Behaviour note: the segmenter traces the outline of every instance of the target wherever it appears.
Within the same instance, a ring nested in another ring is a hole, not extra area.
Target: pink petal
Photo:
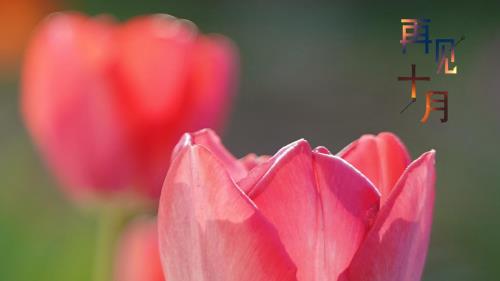
[[[193,54],[192,63],[189,76],[188,101],[189,105],[183,113],[181,120],[189,130],[197,130],[201,128],[211,128],[217,131],[224,127],[235,92],[238,74],[238,54],[237,49],[230,40],[220,35],[204,35],[198,37]]]
[[[203,129],[193,133],[185,133],[174,149],[172,154],[172,161],[176,156],[185,147],[195,144],[202,146],[212,153],[221,163],[235,181],[245,177],[247,174],[247,170],[244,164],[236,158],[225,148],[220,139],[211,129]]]
[[[22,91],[22,110],[27,126],[39,149],[63,186],[72,196],[77,198],[101,195],[125,188],[130,179],[131,169],[129,148],[124,127],[116,105],[109,92],[115,91],[112,84],[108,79],[109,71],[112,61],[109,55],[113,53],[113,38],[116,28],[113,24],[104,20],[89,19],[77,13],[52,14],[40,26],[28,48],[23,68]]]
[[[266,155],[258,156],[254,153],[251,153],[240,159],[239,160],[245,167],[248,171],[252,170],[255,167],[269,160],[270,157]]]
[[[328,155],[332,155],[332,154],[326,147],[322,146],[319,146],[317,147],[312,151]]]
[[[249,189],[249,194],[261,211],[276,227],[287,251],[298,268],[297,275],[298,280],[336,280],[340,273],[346,269],[368,229],[370,219],[374,217],[379,203],[379,196],[375,188],[368,180],[343,160],[337,157],[320,153],[312,153],[307,141],[301,140],[288,146],[265,164],[270,169]]]
[[[187,79],[191,60],[190,55],[194,50],[197,35],[197,31],[194,25],[184,20],[179,20],[171,16],[158,14],[154,16],[142,16],[134,18],[123,25],[120,29],[116,38],[116,45],[120,47],[115,50],[117,63],[115,77],[119,83],[118,87],[120,91],[122,103],[133,116],[138,117],[139,125],[158,122],[173,121],[183,108],[182,103],[186,98]]]
[[[392,189],[403,172],[409,164],[411,160],[409,155],[405,147],[399,139],[393,133],[381,133],[377,136],[369,135],[365,135],[352,143],[338,154],[359,170],[372,181],[381,193],[381,205],[385,202]]]
[[[115,97],[119,103],[123,118],[128,130],[128,137],[133,144],[132,149],[134,156],[135,170],[133,186],[138,186],[150,197],[155,198],[159,196],[168,165],[172,148],[183,133],[188,129],[180,122],[183,118],[183,113],[190,105],[188,98],[189,75],[192,57],[198,33],[194,25],[184,20],[180,20],[170,16],[157,14],[153,16],[140,16],[132,19],[120,26],[115,37],[115,44],[114,57],[115,63],[110,74],[117,93]]]
[[[158,234],[156,220],[142,218],[134,221],[126,228],[118,243],[117,248],[114,281],[161,281],[165,280],[161,264],[158,246]]]
[[[262,162],[254,167],[253,169],[249,171],[248,175],[244,178],[237,182],[237,184],[244,193],[248,195],[255,194],[256,191],[254,189],[259,186],[257,184],[277,161],[284,154],[293,149],[297,142],[294,142],[282,148],[272,157],[268,159],[264,158]]]
[[[368,234],[366,240],[360,248],[348,270],[341,280],[358,281],[420,281],[423,269],[429,242],[434,201],[435,167],[435,152],[431,151],[424,154],[410,165],[396,185],[393,191],[381,209],[372,228]]]
[[[206,281],[235,280],[247,281],[252,280],[295,280],[296,269],[285,251],[276,231],[256,208],[245,194],[240,191],[222,165],[209,150],[200,145],[192,145],[183,148],[172,163],[163,187],[159,212],[160,251],[165,273],[169,280],[196,281],[202,280]]]

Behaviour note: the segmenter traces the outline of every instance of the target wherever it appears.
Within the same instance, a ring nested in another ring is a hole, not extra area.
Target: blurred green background
[[[94,0],[61,2],[20,0],[17,14],[9,10],[16,1],[0,3],[4,15],[0,21],[4,33],[27,21],[25,31],[33,27],[22,15],[31,2],[44,3],[31,18],[36,18],[51,10],[64,9],[79,10],[90,14],[109,13],[122,20],[144,13],[167,13],[194,21],[203,32],[222,33],[233,39],[239,47],[241,55],[241,73],[239,94],[224,139],[225,144],[239,156],[252,152],[271,154],[284,145],[303,136],[314,145],[324,145],[335,152],[363,134],[392,131],[398,134],[408,146],[414,158],[432,148],[436,148],[438,176],[437,197],[431,245],[423,280],[499,280],[500,272],[500,175],[499,169],[500,113],[500,2],[494,1],[467,5],[461,2],[429,2],[391,1],[380,3],[374,1],[341,3],[327,2],[214,1],[100,1]],[[95,240],[95,217],[79,210],[58,192],[55,181],[46,170],[28,138],[18,112],[19,52],[22,48],[22,36],[18,32],[20,44],[10,53],[5,51],[1,73],[0,118],[0,280],[90,280]],[[457,48],[458,75],[436,75],[433,54],[424,55],[422,47],[410,47],[408,55],[402,55],[399,42],[401,35],[400,18],[431,18],[431,37],[467,37]],[[440,124],[438,113],[432,113],[429,122],[423,126],[419,121],[424,112],[423,93],[428,90],[449,90],[449,122]],[[417,83],[419,101],[402,114],[398,112],[409,100],[410,82],[397,82],[397,76],[409,75],[411,63],[417,63],[417,74],[430,75],[433,81]],[[0,33],[2,44],[12,43],[8,35]]]

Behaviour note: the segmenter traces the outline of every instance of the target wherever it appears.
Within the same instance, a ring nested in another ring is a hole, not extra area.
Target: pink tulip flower
[[[394,135],[385,132],[377,136],[364,136],[335,156],[323,147],[312,149],[306,140],[299,140],[284,147],[270,158],[251,156],[238,160],[227,151],[213,132],[203,130],[192,134],[185,134],[173,152],[173,159],[165,180],[160,201],[158,220],[160,252],[163,268],[170,281],[280,280],[321,281],[417,281],[421,278],[429,242],[434,200],[435,168],[434,151],[427,152],[411,163],[406,149]]]
[[[160,260],[158,245],[158,235],[156,222],[154,219],[138,218],[127,226],[120,238],[117,245],[114,273],[114,281],[164,281],[163,273]]]
[[[108,197],[120,194],[138,194],[147,198],[158,198],[168,166],[171,150],[185,131],[196,130],[206,127],[222,128],[230,103],[235,81],[237,54],[232,44],[220,35],[201,35],[192,23],[164,15],[141,16],[120,24],[105,16],[92,18],[76,13],[70,12],[51,15],[37,29],[27,50],[22,77],[22,113],[29,131],[42,156],[67,192],[77,199],[91,197]]]

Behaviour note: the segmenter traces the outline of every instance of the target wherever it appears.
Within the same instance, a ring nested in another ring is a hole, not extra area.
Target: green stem
[[[98,219],[98,220],[95,255],[94,264],[93,281],[108,281],[112,280],[113,261],[116,241],[124,222],[124,214],[118,208],[105,208]]]

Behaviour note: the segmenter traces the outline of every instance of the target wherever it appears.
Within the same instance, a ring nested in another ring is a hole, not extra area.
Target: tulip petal
[[[284,154],[290,151],[296,146],[297,142],[294,142],[280,149],[274,156],[269,159],[264,158],[262,162],[257,165],[250,171],[246,177],[237,182],[240,189],[246,194],[250,196],[255,195],[256,191],[254,189],[259,186],[257,184],[277,161]]]
[[[298,268],[297,275],[298,280],[335,280],[346,269],[368,229],[370,219],[374,217],[379,203],[379,196],[376,189],[368,180],[345,161],[335,156],[313,152],[306,141],[300,140],[287,147],[263,165],[270,167],[249,191],[249,195],[259,208],[263,215],[271,221],[277,229],[287,251]]]
[[[120,47],[115,49],[114,56],[115,63],[111,72],[111,78],[117,93],[116,98],[120,105],[124,122],[128,128],[128,137],[131,141],[136,164],[140,163],[135,167],[135,186],[140,186],[150,197],[157,198],[161,190],[161,186],[166,174],[172,148],[180,136],[186,131],[192,130],[182,123],[183,113],[191,106],[188,100],[190,67],[196,40],[198,35],[195,25],[185,20],[181,20],[168,15],[159,14],[152,16],[139,16],[128,21],[119,28],[115,36],[115,45]]]
[[[101,195],[126,188],[131,172],[129,145],[126,140],[125,129],[113,99],[108,93],[114,89],[107,77],[111,63],[110,55],[113,51],[112,37],[116,26],[105,20],[91,20],[77,13],[57,13],[48,17],[41,25],[28,48],[23,69],[22,102],[22,110],[28,128],[38,147],[48,163],[56,174],[63,187],[75,198],[80,199],[95,196],[95,190],[103,191]]]
[[[193,54],[191,70],[189,77],[189,97],[187,102],[191,105],[183,113],[181,121],[186,123],[186,127],[195,129],[208,127],[218,131],[223,127],[232,102],[235,91],[238,73],[238,60],[237,49],[230,40],[220,35],[207,35],[198,37]]]
[[[355,141],[337,154],[342,157],[359,170],[372,181],[381,193],[381,205],[385,202],[392,189],[403,172],[410,163],[411,159],[407,150],[400,140],[394,134],[385,132],[376,136],[370,135],[365,135]]]
[[[272,280],[295,280],[296,269],[285,251],[276,231],[244,193],[239,190],[220,162],[205,147],[193,144],[182,149],[172,163],[165,181],[160,203],[159,220],[160,251],[165,273],[169,280],[193,281]]]
[[[122,101],[129,111],[140,117],[141,125],[146,121],[155,123],[159,120],[172,122],[179,114],[182,108],[181,104],[186,98],[184,94],[188,83],[187,78],[189,71],[190,60],[189,56],[195,45],[197,31],[193,24],[184,20],[180,20],[168,15],[158,14],[154,16],[143,16],[134,18],[123,25],[116,37],[118,48],[116,52],[117,59],[116,76],[122,84],[118,85],[122,95]]]
[[[350,267],[341,280],[358,281],[420,281],[429,242],[434,201],[435,164],[435,152],[431,151],[424,154],[410,165],[396,185],[393,191],[379,212],[373,227],[368,234],[365,241],[354,258]]]
[[[225,148],[220,139],[212,129],[203,129],[193,133],[185,133],[172,152],[172,159],[174,159],[183,148],[194,144],[201,145],[213,154],[222,164],[231,176],[234,181],[237,181],[243,178],[247,175],[247,170],[244,164],[236,158]]]
[[[213,131],[209,129],[205,129],[192,134],[193,139],[193,143],[201,145],[209,150],[225,167],[235,182],[247,175],[247,170],[243,164],[238,161],[224,146],[221,142],[220,138]]]
[[[158,234],[156,221],[152,219],[140,218],[132,222],[125,230],[119,241],[117,248],[114,276],[114,281],[165,281],[164,277],[159,254],[158,243]]]
[[[266,155],[257,156],[255,153],[252,153],[248,154],[244,157],[238,160],[245,166],[245,167],[248,171],[252,170],[255,167],[269,160],[270,157]]]

